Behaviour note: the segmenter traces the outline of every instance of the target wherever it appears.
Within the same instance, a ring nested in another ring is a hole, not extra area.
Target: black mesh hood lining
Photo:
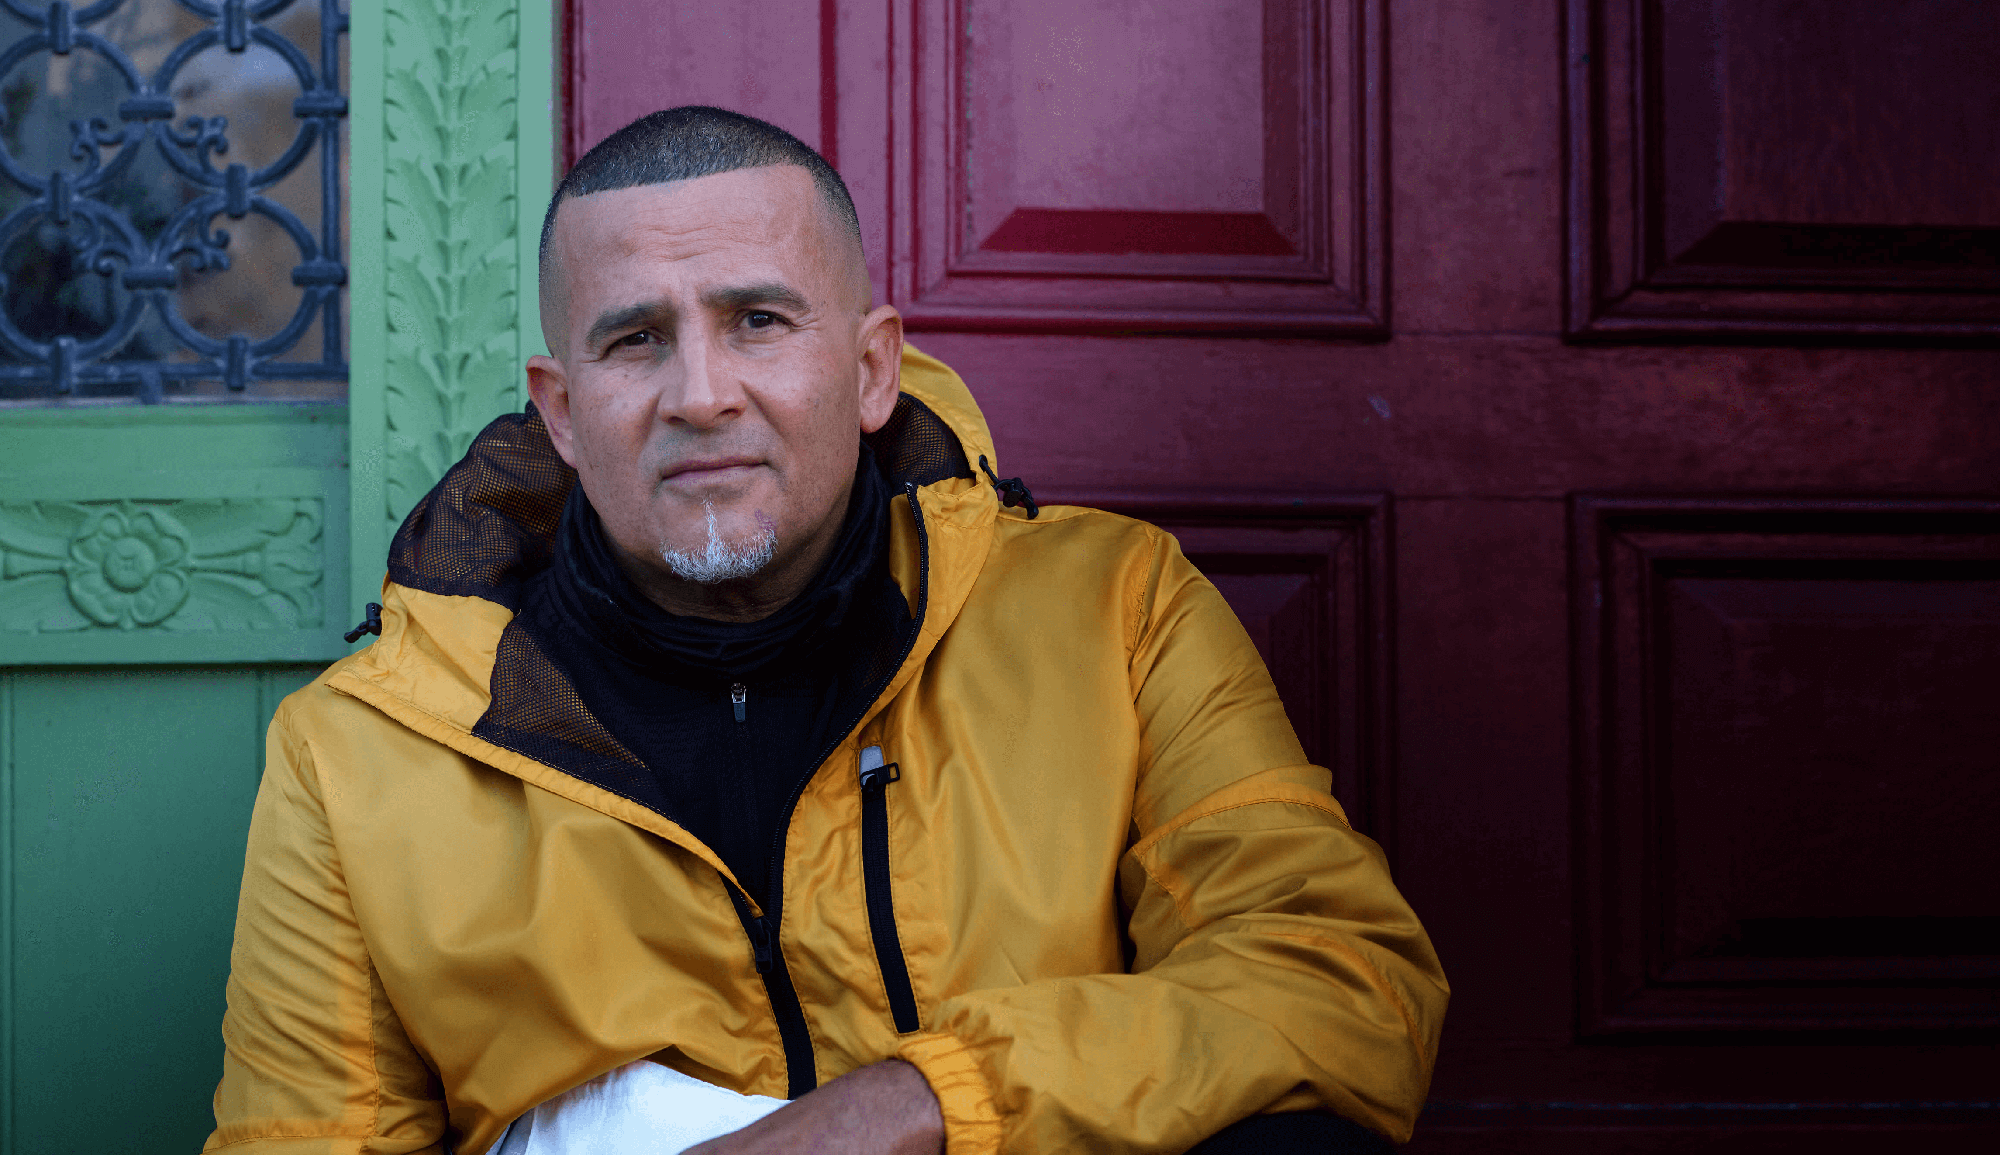
[[[540,416],[530,404],[524,412],[496,418],[474,439],[466,454],[409,513],[392,541],[388,562],[389,577],[397,584],[435,594],[480,597],[518,611],[523,583],[550,563],[552,539],[576,475],[556,453]],[[957,435],[922,400],[903,392],[883,429],[864,436],[893,490],[974,475]]]
[[[490,686],[492,703],[473,728],[474,735],[572,775],[665,815],[669,811],[658,781],[637,756],[615,738],[583,700],[571,679],[552,661],[531,631],[522,628],[517,620],[502,631]]]
[[[549,563],[554,532],[576,476],[554,449],[542,420],[531,404],[525,412],[497,417],[474,440],[466,454],[410,512],[393,538],[388,560],[389,578],[398,584],[436,594],[477,596],[518,610],[521,583]]]
[[[924,403],[906,392],[901,394],[888,422],[878,431],[864,437],[877,459],[878,465],[893,490],[912,483],[922,487],[952,478],[970,478],[975,476],[956,433]]]
[[[558,743],[590,763],[644,773],[640,759],[616,739],[585,704],[572,681],[523,630],[504,630],[498,649],[492,687],[495,708],[503,707],[508,721],[497,728],[502,733],[535,740],[534,744]],[[483,737],[497,709],[489,709],[473,731]],[[519,741],[501,741],[504,745],[535,758],[539,756]]]

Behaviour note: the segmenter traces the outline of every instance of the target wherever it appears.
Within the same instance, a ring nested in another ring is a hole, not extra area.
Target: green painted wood
[[[379,587],[389,539],[404,513],[490,418],[522,404],[522,361],[541,349],[535,287],[538,224],[552,183],[552,19],[548,0],[391,0],[353,6],[350,39],[350,388],[347,406],[203,405],[0,408],[0,1155],[76,1150],[195,1151],[209,1129],[231,926],[247,819],[261,765],[262,733],[280,698],[350,648],[339,637]]]
[[[389,541],[400,521],[489,420],[524,403],[524,359],[540,350],[535,257],[540,218],[553,182],[550,114],[552,21],[549,0],[400,0],[379,8],[356,6],[352,20],[353,165],[351,414],[354,614],[380,585]]]
[[[349,122],[349,384],[350,542],[349,620],[360,621],[363,605],[377,597],[392,529],[385,532],[386,509],[384,467],[386,412],[384,335],[387,329],[385,194],[385,126],[383,117],[385,4],[350,5]]]
[[[19,880],[15,865],[13,830],[16,815],[14,781],[14,676],[0,669],[0,1155],[17,1155],[14,1090],[18,1068],[15,1059],[15,893]]]
[[[173,473],[190,466],[346,468],[345,434],[348,418],[344,405],[177,405],[156,406],[112,405],[0,408],[0,477],[8,478],[108,468],[135,475]]]
[[[20,1153],[66,1151],[196,1151],[212,1125],[209,1103],[220,1068],[219,1028],[244,837],[262,762],[263,733],[278,699],[317,675],[318,665],[53,670],[0,672],[0,789],[5,792],[6,820],[0,826],[0,871],[4,871],[6,1007],[5,1150]]]
[[[326,661],[345,653],[349,482],[346,473],[346,411],[334,406],[100,406],[0,410],[0,667],[41,664]]]

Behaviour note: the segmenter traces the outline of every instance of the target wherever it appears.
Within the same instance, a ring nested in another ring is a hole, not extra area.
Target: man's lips
[[[761,465],[763,460],[753,457],[726,457],[710,459],[696,459],[677,463],[662,473],[662,480],[698,481],[731,469]]]

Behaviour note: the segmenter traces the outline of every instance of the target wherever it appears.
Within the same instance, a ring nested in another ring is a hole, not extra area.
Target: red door
[[[1991,1149],[2000,1122],[2000,418],[2000,18],[1984,0],[1887,5],[1867,0],[774,0],[756,5],[569,0],[565,92],[570,155],[642,112],[681,103],[716,103],[774,120],[821,149],[853,185],[879,296],[902,308],[915,341],[962,372],[991,418],[1004,466],[1046,499],[1100,503],[1169,527],[1230,597],[1268,657],[1296,725],[1432,930],[1456,989],[1420,1150]]]

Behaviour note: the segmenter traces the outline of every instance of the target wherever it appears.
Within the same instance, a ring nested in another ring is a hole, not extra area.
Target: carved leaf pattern
[[[62,633],[100,629],[149,629],[176,633],[313,628],[322,625],[323,501],[316,498],[150,501],[29,501],[0,503],[0,632]]]
[[[385,59],[386,247],[386,514],[393,526],[463,453],[476,433],[494,416],[519,406],[516,319],[517,270],[515,193],[518,12],[516,5],[466,0],[404,0],[388,10]]]

